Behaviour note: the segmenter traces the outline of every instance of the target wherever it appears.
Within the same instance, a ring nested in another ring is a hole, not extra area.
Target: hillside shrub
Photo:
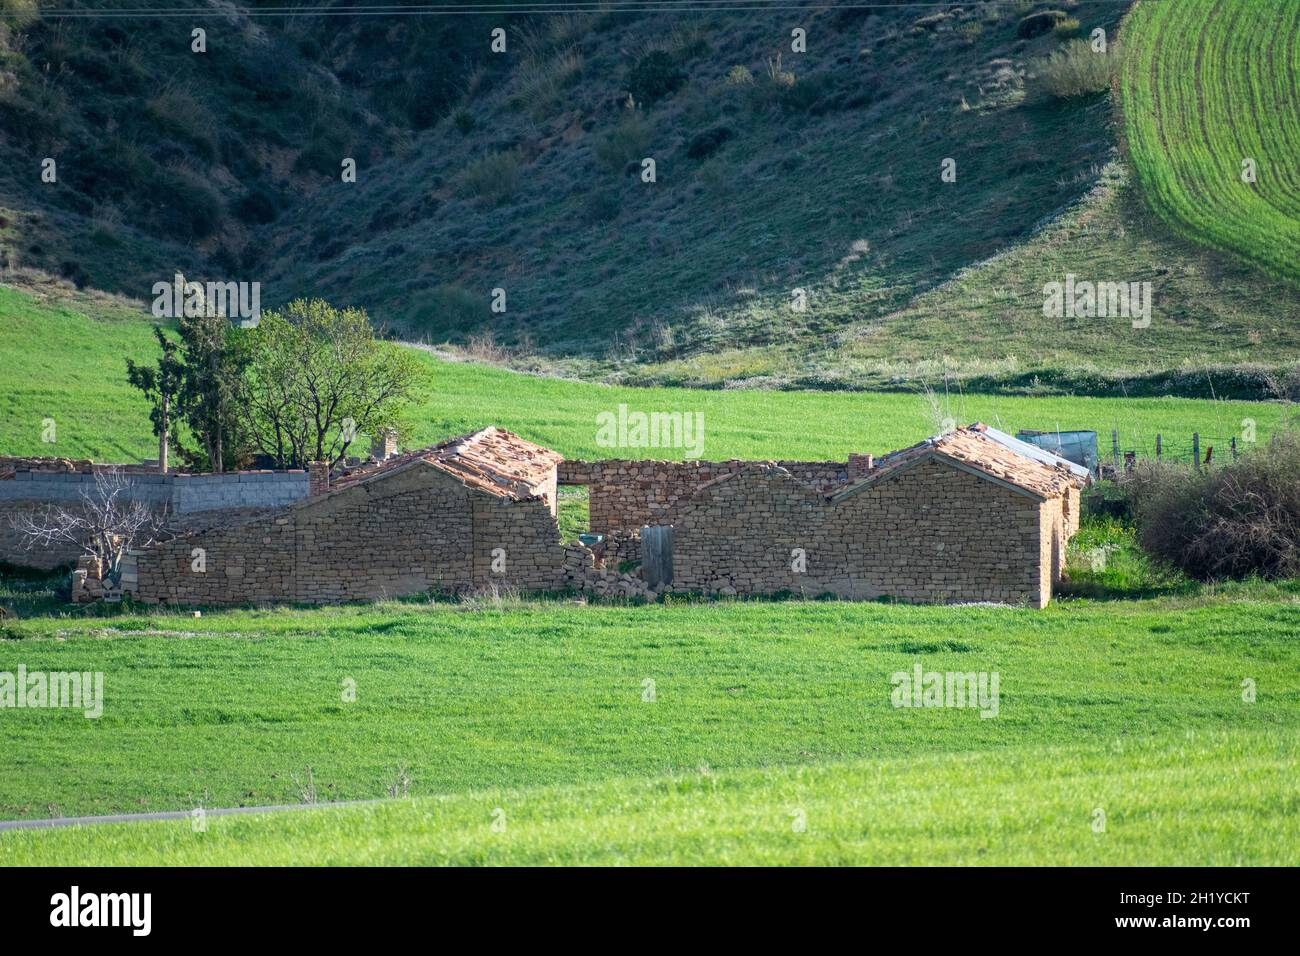
[[[754,82],[754,77],[752,71],[747,67],[743,65],[733,65],[726,74],[724,80],[725,84],[729,86],[738,87],[751,86]]]
[[[476,327],[491,318],[486,298],[457,285],[446,284],[419,298],[418,313],[413,317],[416,330],[462,331]]]
[[[1040,63],[1037,74],[1044,89],[1055,97],[1066,98],[1103,92],[1109,89],[1116,69],[1118,54],[1118,46],[1112,43],[1105,52],[1095,52],[1087,41],[1078,39],[1068,43]]]
[[[729,127],[723,126],[718,126],[703,131],[693,136],[688,144],[687,151],[688,157],[692,159],[703,159],[713,155],[729,140],[735,135]]]
[[[279,213],[279,200],[268,188],[256,186],[244,195],[234,206],[234,212],[241,221],[250,225],[263,225],[272,222]]]
[[[453,118],[453,123],[462,135],[469,135],[475,128],[476,122],[472,114],[463,109],[458,111]]]
[[[171,239],[182,242],[203,239],[215,233],[223,213],[223,206],[217,193],[195,174],[179,169],[158,169],[151,187],[152,208],[151,220]]]
[[[317,135],[309,135],[307,144],[299,154],[294,163],[294,171],[299,173],[312,172],[334,178],[338,176],[342,157],[348,155],[343,138],[335,132],[328,132]]]
[[[598,140],[593,148],[596,157],[607,166],[617,171],[623,170],[629,162],[643,158],[652,144],[652,131],[640,112],[631,110],[626,112],[617,126]]]
[[[213,160],[218,154],[216,132],[218,124],[215,116],[203,103],[186,90],[178,87],[168,87],[149,99],[145,105],[145,112],[159,129],[193,146],[204,159]]]
[[[517,150],[509,150],[482,158],[467,166],[462,176],[462,186],[466,194],[493,203],[502,203],[517,192],[522,182],[523,159]]]
[[[618,192],[612,189],[601,189],[590,192],[584,202],[585,215],[589,220],[602,223],[609,222],[617,218],[621,210],[621,198]]]
[[[1249,577],[1282,578],[1300,575],[1300,430],[1292,429],[1276,434],[1268,445],[1248,453],[1236,461],[1198,471],[1181,465],[1144,463],[1124,483],[1137,525],[1139,544],[1151,557],[1200,580]]]
[[[1058,22],[1053,29],[1055,35],[1061,37],[1067,37],[1076,35],[1079,31],[1081,25],[1079,20],[1073,17],[1069,17],[1064,20]]]
[[[1017,26],[1017,36],[1024,39],[1032,39],[1043,35],[1055,29],[1061,23],[1070,19],[1064,11],[1053,9],[1029,14],[1021,19]]]
[[[749,90],[750,105],[759,112],[775,106],[791,112],[808,112],[813,104],[817,102],[823,93],[823,83],[810,79],[799,80],[793,72],[782,67],[782,59],[779,54],[774,60],[769,59],[766,69]]]
[[[628,72],[626,83],[627,90],[638,104],[650,105],[676,91],[686,81],[686,76],[670,53],[664,50],[651,50],[637,60]]]
[[[575,46],[566,50],[550,53],[542,53],[529,57],[517,72],[515,92],[512,97],[512,104],[518,108],[524,108],[536,119],[544,118],[565,91],[580,79],[583,66],[582,52]]]

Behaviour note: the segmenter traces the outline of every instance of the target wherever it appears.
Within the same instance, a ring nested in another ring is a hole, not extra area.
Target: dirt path
[[[0,821],[0,832],[17,830],[40,829],[74,826],[84,826],[113,823],[124,823],[191,819],[191,811],[159,811],[145,813]],[[204,817],[268,813],[286,811],[372,805],[390,801],[374,799],[323,803],[227,808],[204,808]]]

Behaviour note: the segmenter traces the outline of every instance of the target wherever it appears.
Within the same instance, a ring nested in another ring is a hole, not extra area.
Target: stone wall
[[[363,483],[237,523],[217,525],[144,550],[138,557],[139,599],[148,602],[207,604],[295,602],[318,603],[387,597],[433,589],[452,591],[470,586],[469,561],[472,531],[467,488],[431,467],[404,469],[379,481]],[[203,551],[204,570],[194,570],[194,549]]]
[[[44,571],[52,570],[71,564],[84,552],[83,548],[71,543],[55,543],[49,546],[32,546],[32,540],[18,530],[14,523],[25,515],[36,516],[49,507],[48,502],[40,501],[8,500],[0,502],[0,563]]]
[[[381,477],[303,501],[280,511],[201,531],[143,550],[137,556],[137,597],[143,601],[186,604],[321,603],[389,597],[432,591],[450,593],[498,588],[525,591],[583,590],[632,598],[647,591],[635,578],[596,567],[591,551],[580,545],[563,546],[548,499],[500,497],[466,485],[429,464],[417,462]],[[194,570],[194,549],[203,549],[204,571]]]
[[[727,594],[790,592],[814,595],[827,592],[855,600],[889,596],[903,601],[940,603],[987,601],[1045,606],[1054,579],[1053,532],[1063,524],[1061,501],[1039,502],[963,470],[929,460],[881,480],[837,501],[821,496],[789,475],[768,466],[758,466],[702,490],[668,517],[674,528],[674,590]],[[795,570],[801,549],[804,571]]]
[[[775,466],[753,464],[703,489],[668,516],[665,522],[673,525],[673,590],[727,595],[772,593],[786,590],[816,594],[834,590],[832,569],[823,545],[829,504],[824,495]],[[795,549],[802,549],[809,559],[807,572],[794,571]]]
[[[688,498],[702,484],[739,471],[756,463],[737,460],[721,461],[634,461],[612,460],[597,461],[565,460],[558,467],[558,480],[561,485],[585,485],[589,488],[590,530],[597,534],[664,523],[665,516],[680,502]],[[797,479],[825,492],[832,491],[866,474],[871,466],[871,457],[854,455],[846,462],[785,461],[768,463],[780,466]]]

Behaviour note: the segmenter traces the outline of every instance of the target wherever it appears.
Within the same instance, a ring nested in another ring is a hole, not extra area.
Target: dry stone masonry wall
[[[559,485],[586,485],[589,489],[590,530],[598,534],[662,523],[676,505],[692,495],[702,484],[736,473],[757,463],[738,460],[720,461],[626,461],[622,460],[578,461],[564,460],[558,467]],[[865,475],[871,469],[872,459],[870,455],[852,455],[847,462],[780,461],[768,463],[781,467],[797,479],[824,492],[829,492]]]
[[[1045,605],[1051,594],[1051,563],[1044,574],[1040,537],[1047,528],[1049,559],[1052,529],[1061,522],[1061,506],[1055,499],[1041,502],[947,464],[928,461],[836,500],[827,499],[778,469],[762,465],[705,488],[674,512],[674,589],[726,594],[792,592],[812,595],[828,593],[855,599],[890,597],[904,601],[942,603],[980,601]]]

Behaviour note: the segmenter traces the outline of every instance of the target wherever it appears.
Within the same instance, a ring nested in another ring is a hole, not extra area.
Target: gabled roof
[[[429,447],[404,453],[382,462],[352,470],[332,483],[330,490],[345,488],[389,474],[417,462],[424,462],[460,480],[468,486],[498,496],[520,500],[538,496],[563,456],[547,448],[527,441],[505,430],[491,426],[471,434],[457,437]]]
[[[900,473],[926,461],[939,460],[1038,500],[1045,500],[1063,495],[1069,487],[1079,485],[1082,481],[1067,467],[1053,465],[1013,450],[987,434],[987,425],[975,424],[927,439],[911,447],[893,452],[877,460],[873,469],[867,476],[839,491],[832,498],[838,500],[856,493],[886,478]]]

